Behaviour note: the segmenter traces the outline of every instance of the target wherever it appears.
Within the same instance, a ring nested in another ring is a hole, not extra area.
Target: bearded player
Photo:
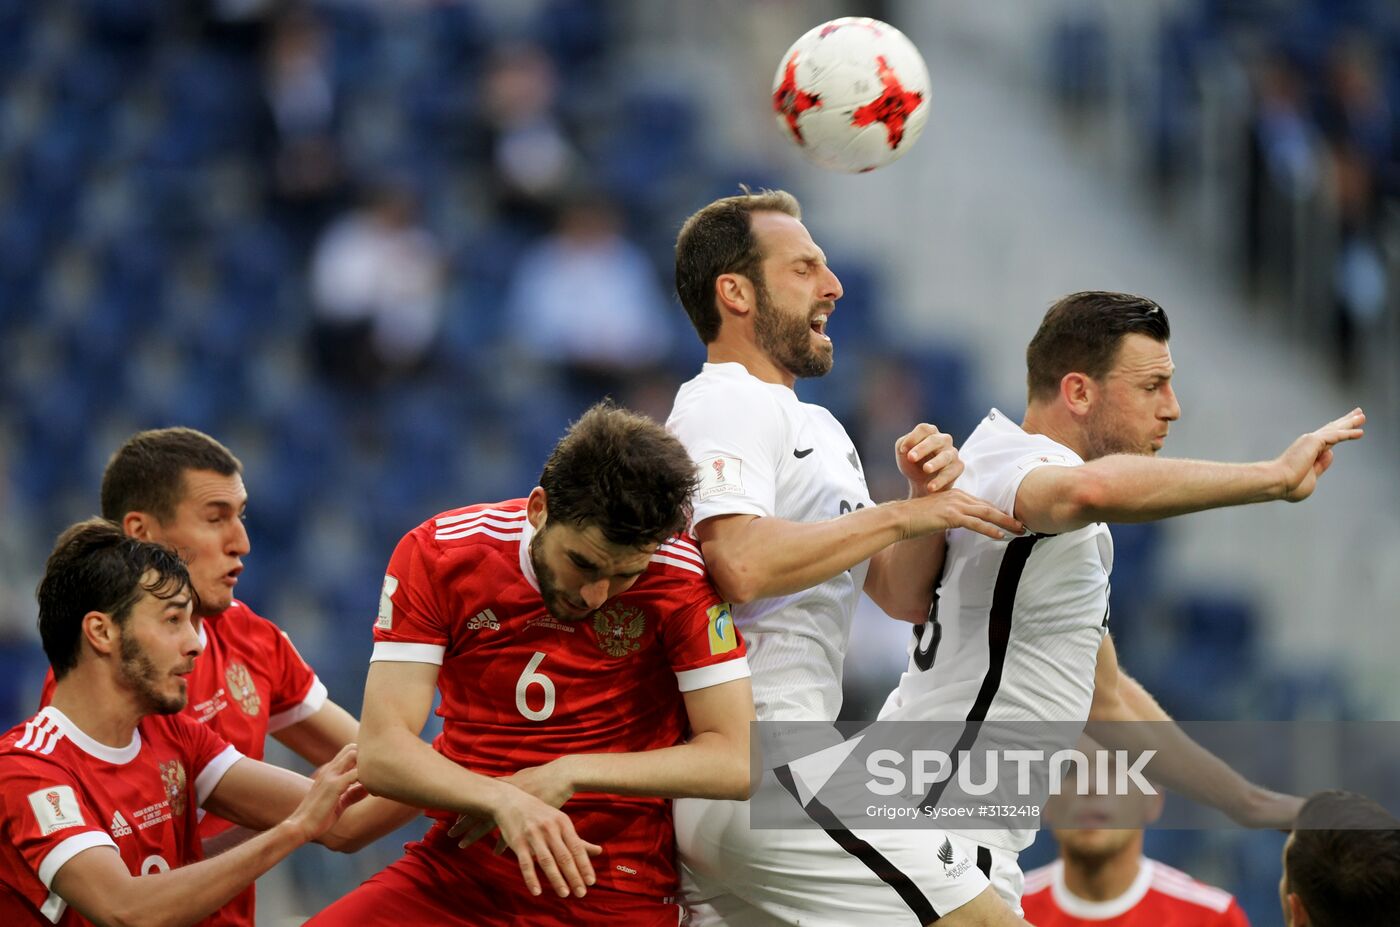
[[[38,591],[40,636],[57,680],[51,705],[0,737],[0,919],[4,925],[190,924],[214,912],[296,848],[313,839],[339,849],[376,836],[362,804],[341,813],[354,798],[355,752],[352,744],[338,753],[318,774],[316,782],[245,757],[208,727],[184,715],[188,680],[202,649],[192,617],[193,588],[183,563],[166,547],[129,538],[110,522],[94,519],[71,527],[58,540]],[[203,861],[196,819],[201,808],[262,833],[214,858]]]
[[[743,797],[749,788],[748,727],[754,716],[747,662],[728,607],[712,589],[696,544],[683,536],[696,469],[680,443],[648,418],[602,404],[586,413],[555,447],[530,497],[438,514],[404,537],[391,559],[384,585],[365,697],[360,764],[362,781],[372,792],[433,810],[437,823],[398,861],[311,921],[317,926],[414,923],[493,925],[678,924],[675,850],[669,796]],[[431,747],[419,738],[437,689],[444,730]],[[469,839],[494,822],[510,855],[493,854],[492,841]],[[454,836],[467,830],[465,851]]]
[[[195,429],[175,427],[138,432],[121,445],[105,467],[101,489],[101,513],[131,536],[172,546],[186,559],[194,593],[195,624],[203,651],[188,678],[187,714],[207,726],[249,758],[261,760],[270,734],[314,766],[322,766],[356,738],[357,720],[328,697],[327,689],[282,630],[233,596],[252,545],[244,521],[248,498],[239,461],[221,442]],[[205,855],[213,855],[248,838],[249,832],[214,814],[204,814],[199,826]],[[256,889],[251,885],[213,916],[207,927],[254,927]],[[361,810],[383,811],[387,828],[415,817],[414,810],[375,803]],[[40,704],[49,704],[55,681],[50,670]]]

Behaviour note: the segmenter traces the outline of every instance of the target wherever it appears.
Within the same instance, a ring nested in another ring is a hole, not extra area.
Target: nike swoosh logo
[[[793,454],[795,458],[801,459],[811,454],[814,450],[814,448],[809,448],[804,450],[800,450],[794,449]]]

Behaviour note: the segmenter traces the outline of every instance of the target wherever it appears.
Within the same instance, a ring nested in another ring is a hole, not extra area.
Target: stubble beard
[[[834,352],[830,350],[823,351],[812,347],[811,339],[812,331],[808,320],[792,317],[777,309],[767,290],[766,283],[759,281],[756,291],[755,334],[760,348],[776,363],[797,378],[821,377],[830,372],[834,363]]]
[[[152,661],[135,639],[123,633],[120,648],[121,663],[119,671],[120,681],[136,693],[138,699],[148,713],[167,715],[179,713],[185,706],[188,695],[169,696],[162,694],[157,683],[160,674]]]

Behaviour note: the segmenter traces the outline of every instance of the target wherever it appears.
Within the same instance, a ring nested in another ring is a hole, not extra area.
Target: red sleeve
[[[680,691],[687,692],[750,676],[745,644],[735,625],[731,605],[721,599],[705,575],[690,576],[688,570],[680,570],[667,601],[668,619],[662,623],[662,636],[672,670],[676,673]]]
[[[189,776],[193,783],[192,797],[196,806],[201,806],[228,770],[244,756],[237,749],[228,743],[208,725],[201,724],[182,714],[160,717],[166,725],[171,737],[176,740],[190,764]]]
[[[441,663],[450,638],[450,625],[437,597],[433,574],[434,552],[423,548],[431,543],[426,531],[433,529],[430,524],[419,528],[404,537],[393,553],[385,576],[374,633],[375,649],[371,660]]]
[[[1232,900],[1230,906],[1224,913],[1219,921],[1220,927],[1250,927],[1250,923],[1248,919],[1237,900]]]
[[[80,851],[96,846],[116,846],[97,810],[89,806],[71,771],[43,757],[10,755],[4,758],[0,782],[0,802],[3,806],[4,826],[12,845],[43,884],[47,888],[60,867]]]
[[[325,703],[327,696],[325,687],[285,633],[273,623],[260,618],[266,639],[265,656],[272,684],[271,703],[269,714],[269,733],[273,733],[312,715]]]

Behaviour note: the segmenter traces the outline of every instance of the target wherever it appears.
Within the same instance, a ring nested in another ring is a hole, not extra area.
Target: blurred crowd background
[[[1383,0],[1049,0],[1043,3],[615,0],[0,0],[0,716],[8,727],[33,711],[45,663],[37,642],[32,591],[56,532],[95,510],[102,465],[124,438],[142,427],[189,424],[222,439],[245,463],[252,551],[238,596],[285,628],[343,706],[358,707],[383,566],[397,539],[424,518],[454,505],[526,495],[565,422],[605,393],[664,420],[674,391],[704,356],[671,292],[670,249],[682,218],[740,183],[793,189],[847,290],[830,325],[839,358],[834,374],[799,391],[831,408],[859,443],[877,500],[904,494],[888,458],[895,437],[924,419],[963,439],[991,405],[1020,414],[1023,348],[1046,305],[1072,288],[1139,289],[1171,313],[1185,414],[1166,453],[1256,460],[1358,403],[1372,412],[1368,448],[1339,452],[1338,469],[1315,502],[1280,513],[1221,513],[1167,526],[1114,527],[1113,625],[1124,664],[1185,719],[1387,718],[1400,703],[1390,664],[1400,640],[1400,501],[1394,481],[1400,376],[1400,8]],[[783,49],[811,25],[847,13],[880,16],[903,28],[930,59],[934,106],[925,138],[903,162],[870,177],[846,178],[803,166],[767,117],[769,80]],[[1276,922],[1279,834],[1154,832],[1148,852],[1236,892],[1257,924]],[[274,876],[259,905],[268,921],[316,909],[397,854],[394,841],[349,860],[308,848]],[[907,628],[866,613],[848,668],[847,718],[870,718],[902,667]],[[1026,865],[1049,858],[1044,838]]]

